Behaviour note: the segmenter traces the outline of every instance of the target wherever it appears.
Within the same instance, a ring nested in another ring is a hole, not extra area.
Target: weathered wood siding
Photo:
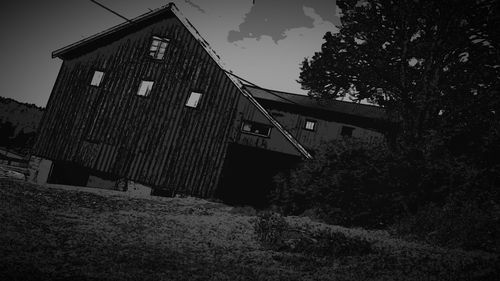
[[[239,100],[237,114],[234,123],[234,127],[235,129],[231,137],[231,141],[240,144],[288,154],[302,157],[302,155],[284,135],[276,128],[270,122],[248,99],[243,98]],[[269,137],[258,136],[242,132],[241,129],[242,122],[246,120],[261,123],[272,127]]]
[[[316,115],[309,116],[304,114],[282,109],[274,108],[268,105],[265,105],[266,108],[275,119],[302,144],[309,149],[314,148],[324,142],[342,138],[341,131],[343,126],[346,126],[354,128],[352,136],[370,141],[374,141],[383,138],[383,134],[372,129],[372,130],[351,124],[353,123],[335,121],[331,119],[326,120]],[[313,131],[305,129],[306,120],[316,121],[315,129]]]
[[[153,187],[201,196],[211,195],[219,177],[234,119],[238,101],[242,95],[184,26],[175,17],[163,17],[162,19],[110,43],[64,61],[50,98],[34,151],[36,155],[53,160],[69,161],[97,171],[112,173]],[[153,35],[171,39],[163,60],[155,60],[147,56]],[[150,95],[146,97],[136,95],[141,80],[150,80],[155,82]],[[203,94],[197,109],[184,106],[192,90]],[[91,86],[90,81],[95,70],[106,72],[100,87]]]

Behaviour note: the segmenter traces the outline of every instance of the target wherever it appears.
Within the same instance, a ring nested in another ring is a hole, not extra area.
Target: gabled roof
[[[97,44],[108,41],[116,40],[116,38],[128,33],[146,26],[151,22],[171,12],[196,39],[217,64],[225,74],[239,90],[241,94],[251,102],[284,136],[304,157],[311,159],[312,155],[287,131],[283,127],[278,121],[271,116],[243,85],[241,81],[232,75],[227,69],[221,59],[185,16],[183,15],[174,3],[170,3],[160,8],[144,14],[131,20],[130,22],[125,22],[116,26],[67,46],[57,50],[52,53],[52,57],[58,57],[64,59],[80,51],[92,48]]]
[[[130,20],[129,22],[124,22],[96,34],[88,37],[52,52],[52,58],[59,58],[64,59],[71,56],[75,52],[84,50],[97,44],[101,44],[106,41],[113,40],[117,37],[122,36],[148,25],[153,21],[167,14],[171,14],[171,7],[174,3],[170,3],[162,7],[143,14]]]
[[[256,99],[289,105],[311,109],[320,110],[349,115],[366,118],[375,119],[386,120],[387,116],[384,109],[378,106],[368,105],[358,103],[335,100],[321,100],[305,95],[296,94],[273,90],[265,89],[249,85],[245,85],[245,87],[251,94]]]

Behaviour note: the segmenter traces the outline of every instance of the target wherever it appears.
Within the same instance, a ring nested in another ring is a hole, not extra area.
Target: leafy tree
[[[429,132],[446,130],[450,137],[472,136],[476,131],[484,131],[492,126],[491,119],[498,119],[500,103],[499,87],[500,83],[499,20],[499,2],[492,0],[455,0],[445,1],[423,0],[378,0],[372,1],[340,0],[336,2],[342,11],[341,22],[338,33],[327,33],[320,52],[315,53],[312,58],[303,60],[299,82],[311,95],[323,98],[337,98],[350,93],[358,100],[367,99],[386,108],[390,116],[397,116],[401,124],[399,132],[406,144],[420,144]],[[470,147],[477,145],[474,141]]]
[[[303,61],[299,81],[312,97],[335,99],[349,94],[358,100],[366,99],[385,108],[389,116],[399,123],[397,149],[381,150],[369,145],[329,143],[319,156],[278,180],[279,202],[287,212],[298,213],[309,208],[317,210],[335,223],[369,226],[380,223],[391,223],[405,217],[398,229],[421,237],[434,236],[433,242],[453,241],[454,246],[499,250],[500,210],[500,135],[500,13],[500,0],[454,0],[444,1],[422,0],[338,0],[337,4],[342,11],[341,22],[338,33],[327,33],[320,51],[311,58]]]

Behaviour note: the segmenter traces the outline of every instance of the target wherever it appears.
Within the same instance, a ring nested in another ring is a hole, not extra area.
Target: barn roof
[[[57,50],[52,53],[52,57],[57,57],[64,59],[106,43],[111,42],[129,33],[142,28],[170,13],[172,13],[196,39],[217,64],[225,74],[239,90],[241,94],[251,102],[284,136],[303,156],[310,159],[313,156],[273,117],[267,111],[252,95],[244,86],[240,80],[231,74],[221,59],[191,23],[180,11],[174,3],[170,3],[160,8],[144,14],[133,19],[113,27],[97,34],[84,39]]]
[[[302,95],[279,91],[266,89],[249,85],[245,85],[245,87],[255,99],[271,102],[309,109],[326,111],[331,112],[355,116],[365,118],[386,120],[387,116],[384,109],[382,107],[357,103],[335,100],[323,100],[314,98],[306,95]]]
[[[128,21],[117,25],[96,34],[85,38],[76,42],[56,50],[52,52],[52,57],[55,58],[57,57],[63,59],[70,57],[77,53],[88,50],[90,48],[107,43],[107,41],[114,40],[118,37],[128,34],[135,30],[140,29],[166,14],[171,13],[170,7],[174,3],[170,3],[162,7],[143,14]]]

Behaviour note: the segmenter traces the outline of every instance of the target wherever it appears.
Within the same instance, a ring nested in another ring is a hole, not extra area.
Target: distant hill
[[[23,103],[10,98],[0,97],[0,146],[19,152],[27,153],[34,143],[39,122],[40,122],[44,111],[44,109],[33,104]]]

